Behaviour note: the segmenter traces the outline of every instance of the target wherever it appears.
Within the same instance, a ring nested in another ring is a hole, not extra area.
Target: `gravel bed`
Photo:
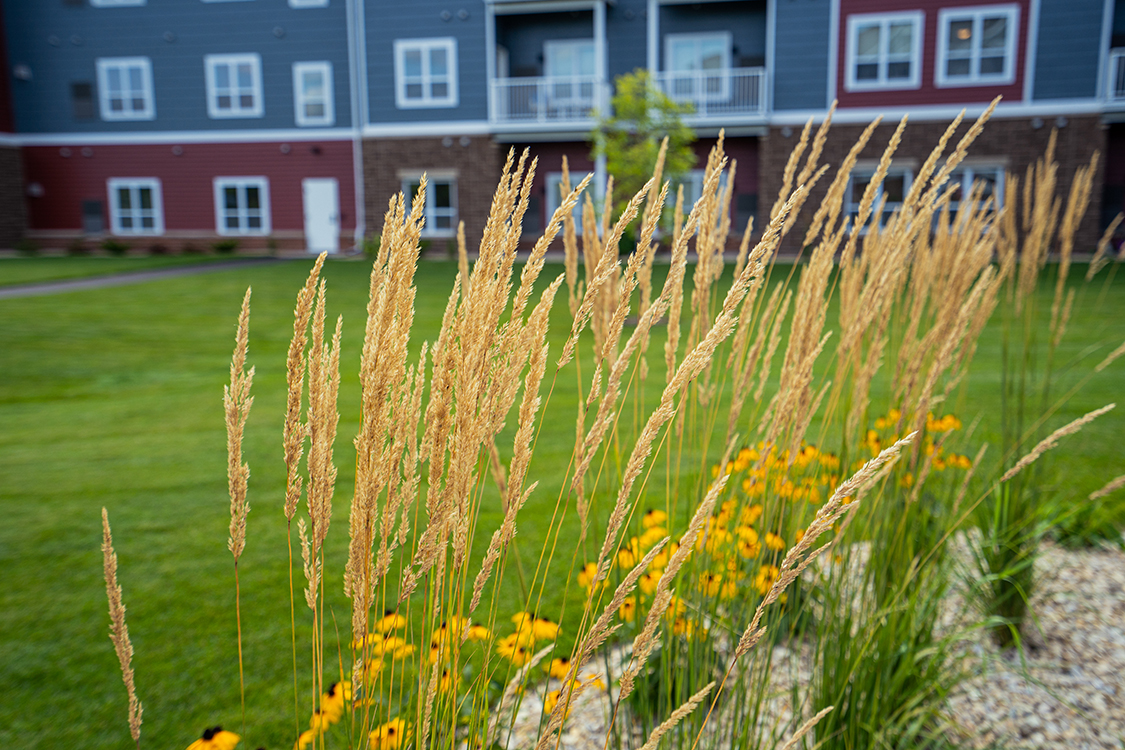
[[[1041,581],[1031,604],[1038,622],[1025,626],[1025,665],[1015,651],[1000,652],[980,630],[968,644],[967,666],[974,675],[959,686],[948,703],[952,739],[964,748],[1100,750],[1125,750],[1125,553],[1118,549],[1068,550],[1046,543],[1035,565]],[[604,747],[610,709],[604,691],[589,691],[576,700],[564,728],[560,746],[566,750],[599,750]],[[791,678],[803,684],[808,680],[809,647],[797,653],[782,646],[774,649],[771,685],[778,697],[768,705],[765,720],[785,722],[792,712],[786,689]],[[507,748],[518,750],[535,747],[544,690],[541,685],[523,697]],[[956,592],[947,603],[950,621],[966,610]],[[607,680],[603,659],[582,672]],[[610,671],[616,673],[621,659],[615,651],[609,655]],[[559,687],[553,679],[546,689]]]

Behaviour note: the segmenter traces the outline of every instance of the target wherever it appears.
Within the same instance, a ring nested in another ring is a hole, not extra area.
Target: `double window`
[[[334,124],[333,84],[331,62],[302,62],[293,64],[294,94],[296,122],[297,126],[325,126]]]
[[[161,235],[164,230],[162,208],[161,183],[157,178],[110,178],[107,183],[112,234],[121,235]]]
[[[674,99],[694,101],[709,100],[724,100],[730,98],[730,79],[732,36],[730,32],[691,34],[668,34],[665,38],[665,64],[669,77],[666,93]]]
[[[98,87],[100,94],[100,107],[102,119],[108,121],[131,120],[153,120],[155,116],[151,63],[148,57],[131,57],[129,58],[101,58],[97,60]]]
[[[939,12],[938,49],[936,79],[938,86],[956,86],[1012,83],[1015,78],[1016,39],[1018,20],[1018,5],[1004,5],[986,7],[946,9]]]
[[[210,118],[238,118],[261,117],[264,111],[263,104],[261,70],[261,60],[259,54],[239,54],[235,55],[206,55],[205,62],[208,108]]]
[[[270,221],[268,180],[264,177],[216,177],[214,181],[214,192],[217,232],[221,235],[264,235],[270,233]]]
[[[423,209],[425,221],[422,232],[423,236],[453,236],[458,222],[457,199],[457,186],[456,175],[452,174],[428,173],[427,178],[427,187]],[[412,211],[420,189],[420,175],[410,175],[402,177],[402,190],[407,197]]]
[[[878,220],[882,227],[893,213],[900,208],[912,185],[913,177],[913,169],[891,165],[881,184],[876,188],[871,209],[872,213],[877,208],[881,200],[885,199],[882,216]],[[852,174],[846,193],[846,211],[854,223],[857,218],[863,197],[875,174],[875,169],[857,170]],[[866,221],[872,221],[870,215]],[[866,226],[860,229],[866,232]]]
[[[917,88],[920,84],[923,14],[920,10],[900,13],[851,15],[848,19],[846,86],[849,91]]]
[[[396,96],[396,103],[399,108],[452,107],[458,105],[457,41],[452,38],[436,39],[396,40],[394,44]]]

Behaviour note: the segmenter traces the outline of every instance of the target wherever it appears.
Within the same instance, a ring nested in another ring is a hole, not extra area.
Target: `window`
[[[160,235],[164,231],[162,211],[161,184],[157,178],[110,178],[107,183],[109,198],[111,228],[112,234],[125,235]]]
[[[724,100],[730,98],[730,79],[732,36],[726,31],[702,34],[670,34],[665,37],[665,66],[669,74],[666,94],[676,99],[699,100]]]
[[[85,81],[81,82],[71,82],[72,117],[76,120],[93,120],[96,116],[93,87],[92,82]]]
[[[701,169],[695,169],[686,173],[681,183],[684,189],[684,200],[683,209],[685,218],[695,204],[702,197],[706,171]],[[729,171],[724,171],[720,174],[719,187],[719,194],[721,197],[727,187]],[[675,184],[670,187],[669,195],[671,204],[675,205],[675,196],[680,184]]]
[[[431,173],[427,175],[427,189],[425,198],[424,215],[425,221],[422,234],[428,236],[454,236],[458,219],[457,211],[456,176],[452,174],[443,175]],[[402,180],[402,189],[410,201],[411,211],[420,186],[420,175],[418,176],[404,176]]]
[[[924,22],[924,15],[921,11],[904,13],[851,15],[848,20],[846,87],[849,91],[916,88],[920,86],[921,32]]]
[[[951,174],[945,186],[945,190],[954,189],[954,193],[950,203],[950,222],[954,220],[960,207],[975,183],[980,184],[980,201],[991,198],[993,202],[992,209],[1002,208],[1004,200],[1005,167],[997,165],[962,165]]]
[[[209,55],[205,57],[205,65],[208,105],[208,113],[211,118],[229,118],[262,117],[263,110],[260,55],[255,54]]]
[[[911,169],[892,165],[875,193],[872,209],[873,213],[881,199],[885,198],[883,212],[879,222],[881,227],[901,205],[912,184],[913,174]],[[857,219],[859,210],[864,194],[876,171],[872,169],[868,171],[858,170],[853,173],[848,186],[846,197],[846,210],[853,222]],[[861,232],[866,232],[866,226],[861,228]],[[872,221],[869,215],[868,222]]]
[[[396,92],[396,103],[399,108],[450,107],[457,105],[458,101],[456,40],[450,38],[444,39],[396,40],[394,44]]]
[[[332,67],[330,62],[302,62],[293,64],[294,90],[294,97],[296,112],[296,125],[303,126],[333,125],[334,121],[333,86]]]
[[[154,120],[155,112],[152,84],[151,61],[145,57],[132,58],[102,58],[97,60],[97,69],[101,116],[103,120],[111,121],[126,120]]]
[[[544,73],[547,78],[554,79],[548,85],[553,104],[580,103],[592,104],[594,97],[595,49],[593,40],[549,40],[544,43]]]
[[[270,223],[268,181],[265,177],[219,177],[214,179],[214,191],[216,215],[216,228],[220,235],[264,235],[270,232]]]
[[[1018,20],[1018,5],[962,9],[947,9],[940,11],[939,18],[936,82],[939,86],[981,85],[994,83],[1007,84],[1015,80],[1016,39]]]
[[[549,222],[554,213],[562,203],[563,199],[560,189],[562,182],[562,172],[549,172],[546,177],[546,221]],[[580,196],[572,211],[572,215],[576,226],[576,231],[581,235],[583,208],[587,193],[591,193],[592,187],[588,186],[587,190]],[[571,189],[577,186],[584,175],[571,173]]]

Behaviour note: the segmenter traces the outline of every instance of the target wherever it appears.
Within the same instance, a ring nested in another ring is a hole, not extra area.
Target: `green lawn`
[[[167,257],[154,256],[150,257],[64,257],[42,258],[0,258],[0,287],[19,284],[36,283],[181,266],[210,262],[220,262],[224,260],[213,256],[175,256]]]
[[[237,731],[239,718],[232,565],[226,547],[228,508],[222,403],[239,303],[247,285],[253,285],[249,362],[258,368],[244,454],[251,468],[249,542],[241,563],[250,747],[289,748],[293,733],[281,448],[286,349],[292,330],[292,301],[311,264],[302,261],[97,290],[0,301],[0,514],[0,563],[8,581],[0,593],[0,739],[5,748],[122,748],[129,743],[123,688],[110,639],[100,552],[100,508],[109,508],[133,644],[139,694],[145,706],[143,744],[149,747],[184,748],[204,726],[222,723]],[[339,581],[347,546],[347,512],[354,471],[352,440],[358,426],[358,363],[368,285],[368,263],[328,263],[329,317],[345,316],[337,464],[340,470],[326,565],[326,603],[345,632],[351,611]],[[547,411],[530,478],[542,482],[521,516],[518,540],[524,574],[531,577],[574,439],[574,365],[561,372]],[[1063,445],[1044,477],[1048,491],[1075,503],[1124,469],[1125,413],[1113,413]],[[1082,292],[1060,362],[1088,369],[1125,338],[1125,274],[1121,274],[1100,301],[1101,281]],[[999,330],[992,325],[982,338],[971,375],[952,406],[968,425],[980,414],[979,437],[996,444]],[[419,266],[415,347],[435,337],[456,265],[430,262]],[[0,260],[0,279],[9,284],[8,267],[18,269],[23,281],[96,273],[95,266],[118,271],[135,259],[77,259]],[[1051,421],[1051,427],[1119,397],[1122,362],[1097,377]],[[662,329],[653,335],[648,401],[654,402],[663,380]],[[552,323],[552,351],[556,355],[569,327],[563,287]],[[509,566],[503,605],[510,613],[521,600],[515,567]],[[555,586],[540,611],[554,613],[563,599]],[[499,515],[495,512],[482,516],[485,543]],[[511,427],[498,442],[505,457],[510,451]],[[553,278],[562,268],[548,267],[543,276]],[[709,460],[721,449],[713,440]]]

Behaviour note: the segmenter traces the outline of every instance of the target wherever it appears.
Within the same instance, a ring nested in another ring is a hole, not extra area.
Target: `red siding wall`
[[[923,105],[958,105],[990,101],[1001,94],[1006,102],[1022,101],[1029,13],[1029,0],[1018,0],[1019,12],[1017,35],[1017,50],[1014,83],[1003,86],[992,85],[937,88],[934,84],[938,43],[938,18],[940,9],[992,5],[996,3],[967,0],[916,0],[912,2],[897,0],[842,0],[838,34],[837,95],[840,107],[901,107]],[[923,10],[921,87],[916,89],[869,92],[847,92],[846,87],[847,45],[847,20],[849,15],[864,13],[884,13]]]
[[[270,209],[272,230],[303,231],[302,178],[334,177],[338,180],[342,235],[355,228],[355,203],[351,141],[329,141],[321,142],[217,144],[77,146],[65,147],[70,156],[63,156],[63,147],[23,147],[26,181],[42,185],[42,197],[29,198],[29,227],[38,230],[79,230],[82,226],[81,205],[83,200],[107,200],[107,179],[113,177],[155,177],[161,179],[165,232],[190,231],[215,233],[213,178],[217,176],[265,176],[269,181]]]

